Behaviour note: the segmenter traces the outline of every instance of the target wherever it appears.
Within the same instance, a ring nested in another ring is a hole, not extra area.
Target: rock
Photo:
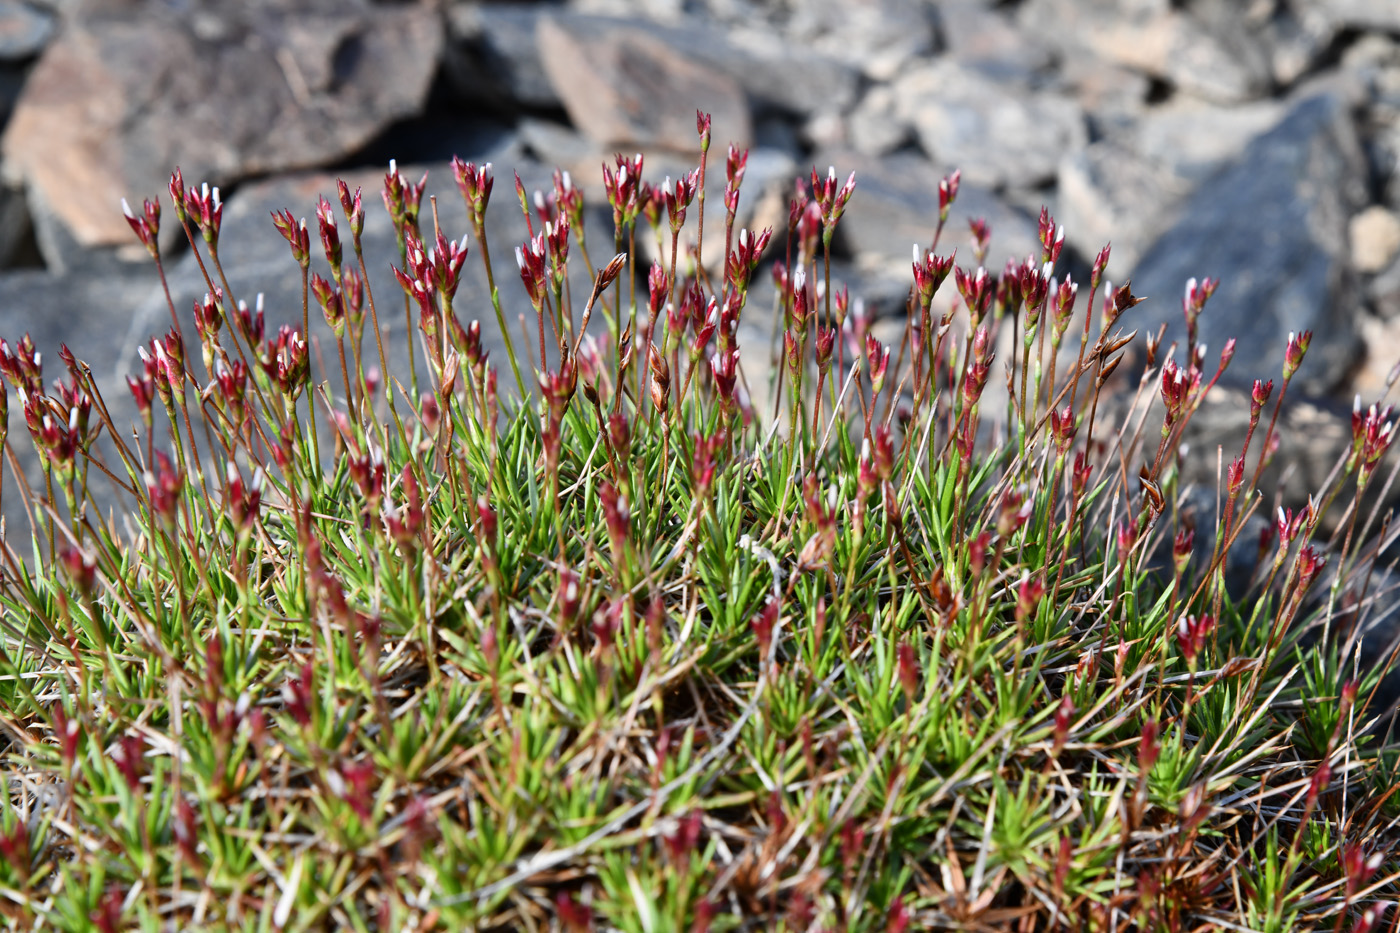
[[[1152,112],[1147,104],[1151,89],[1151,80],[1142,73],[1089,56],[1075,56],[1060,63],[1054,86],[1063,93],[1073,97],[1084,109],[1091,127],[1091,137],[1122,135],[1129,132],[1145,117]]]
[[[1374,205],[1353,216],[1348,224],[1353,268],[1362,273],[1376,273],[1385,269],[1400,252],[1400,219],[1395,212],[1378,205]]]
[[[1105,140],[1090,144],[1085,150],[1064,157],[1058,173],[1057,220],[1065,226],[1067,242],[1083,256],[1092,258],[1107,242],[1112,244],[1107,276],[1118,283],[1130,277],[1144,249],[1175,221],[1177,205],[1191,189],[1189,183],[1157,163],[1116,142]]]
[[[712,113],[721,138],[733,138],[741,145],[747,145],[752,133],[746,100],[739,85],[724,74],[652,41],[645,31],[620,26],[591,35],[582,35],[553,19],[543,19],[538,30],[539,47],[547,72],[574,125],[600,144],[687,150],[696,145],[696,109]]]
[[[796,115],[806,115],[823,108],[843,110],[854,104],[861,80],[858,70],[835,56],[788,41],[773,31],[749,27],[732,30],[722,42],[688,27],[683,31],[670,33],[680,49],[693,48],[696,57],[739,81],[758,110],[776,110]]]
[[[1325,58],[1337,31],[1337,24],[1321,5],[1306,3],[1279,4],[1268,19],[1260,25],[1258,34],[1267,54],[1273,79],[1278,86],[1287,87],[1316,68]]]
[[[999,84],[971,69],[949,61],[938,61],[904,73],[894,84],[898,115],[913,125],[924,151],[938,163],[960,168],[966,181],[990,187],[1012,184],[1032,186],[1053,179],[1061,154],[1083,147],[1088,141],[1082,113],[1074,102],[1046,93],[1020,90]]]
[[[852,171],[856,173],[856,188],[836,232],[863,271],[897,283],[906,291],[911,281],[911,251],[915,243],[926,249],[932,241],[938,218],[938,185],[942,176],[928,160],[914,154],[898,153],[879,160],[851,151],[832,151],[817,154],[817,165],[834,165],[840,178]],[[989,271],[998,273],[1009,258],[1021,259],[1040,250],[1036,222],[1003,203],[991,192],[964,178],[939,243],[939,253],[946,254],[957,248],[960,265],[969,266],[973,263],[968,220],[977,217],[985,218],[993,230],[987,264]]]
[[[947,55],[959,63],[974,68],[997,80],[1028,81],[1054,63],[1054,57],[1045,45],[1027,40],[1006,15],[978,0],[947,0],[936,8],[939,32]]]
[[[1227,104],[1255,98],[1268,91],[1271,76],[1265,51],[1253,34],[1254,24],[1232,4],[1215,4],[1206,22],[1173,7],[1167,0],[1134,0],[1128,4],[1113,0],[1028,0],[1020,9],[1020,25],[1027,34],[1040,37],[1066,57],[1087,52],[1113,63],[1134,68],[1198,96]]]
[[[9,63],[22,62],[39,54],[51,38],[55,28],[55,18],[52,12],[36,8],[16,0],[4,0],[0,5],[0,62]]]
[[[1239,157],[1253,140],[1277,124],[1287,111],[1285,105],[1274,101],[1257,102],[1234,107],[1223,107],[1198,101],[1182,100],[1149,109],[1126,138],[1132,149],[1152,159],[1183,179],[1198,183],[1214,174],[1225,164]]]
[[[167,171],[179,164],[188,181],[226,184],[244,177],[334,161],[352,154],[395,120],[412,115],[422,106],[436,68],[441,39],[438,18],[429,10],[415,6],[377,7],[322,2],[290,11],[217,4],[175,13],[158,4],[121,5],[74,17],[33,69],[1,143],[8,175],[37,189],[81,245],[127,243],[132,233],[116,208],[121,198],[151,196],[166,189]]]
[[[884,155],[901,147],[911,138],[911,127],[899,116],[895,92],[887,85],[876,85],[866,93],[849,117],[845,142],[862,154],[872,156]]]
[[[1377,313],[1383,318],[1388,320],[1400,317],[1400,256],[1396,256],[1386,269],[1372,279],[1368,287],[1368,296]]]
[[[459,96],[468,101],[481,101],[500,107],[559,108],[562,102],[544,69],[536,39],[537,22],[548,9],[539,6],[508,3],[456,3],[447,13],[450,41],[445,63],[447,72]]]
[[[586,15],[560,11],[546,17],[582,46],[609,41],[606,36],[620,29],[650,43],[653,55],[673,56],[708,68],[737,82],[759,116],[771,111],[805,117],[819,110],[844,110],[855,102],[859,84],[859,71],[838,59],[788,41],[777,31],[748,26],[726,30],[696,18],[683,18],[665,24],[635,19]],[[721,134],[716,122],[716,138],[730,138]]]
[[[1347,388],[1368,401],[1381,399],[1388,392],[1387,384],[1392,372],[1400,363],[1400,319],[1394,315],[1382,318],[1367,314],[1359,314],[1358,319],[1358,333],[1365,349],[1361,364],[1348,381]]]
[[[1308,329],[1314,332],[1313,344],[1294,382],[1303,394],[1322,395],[1340,383],[1352,365],[1357,343],[1353,321],[1355,290],[1348,266],[1347,221],[1365,197],[1365,164],[1345,100],[1338,95],[1323,93],[1301,99],[1278,125],[1252,142],[1240,159],[1198,188],[1183,204],[1179,221],[1146,252],[1133,278],[1135,293],[1152,298],[1123,323],[1152,332],[1161,322],[1169,325],[1164,348],[1185,339],[1180,300],[1184,283],[1191,277],[1221,277],[1220,286],[1200,319],[1200,338],[1208,347],[1208,367],[1229,338],[1237,338],[1236,355],[1222,382],[1247,387],[1256,378],[1278,375],[1286,333]]]
[[[794,4],[793,14],[786,24],[788,35],[798,43],[807,45],[861,69],[874,80],[889,81],[911,58],[932,52],[935,34],[927,4],[918,0],[802,0]]]
[[[1400,8],[1390,0],[1330,0],[1322,7],[1327,15],[1339,24],[1355,28],[1394,32],[1400,32]]]

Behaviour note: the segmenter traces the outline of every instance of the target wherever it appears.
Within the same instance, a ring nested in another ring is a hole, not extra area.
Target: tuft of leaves
[[[534,233],[514,254],[536,316],[537,358],[507,357],[519,396],[502,396],[476,320],[463,324],[453,298],[470,251],[481,257],[504,325],[483,225],[492,167],[454,164],[473,228],[457,242],[418,223],[423,188],[391,165],[383,191],[402,251],[395,279],[427,364],[400,393],[370,375],[384,342],[361,247],[362,194],[338,186],[347,241],[330,200],[316,206],[325,277],[305,222],[286,210],[272,217],[335,337],[340,373],[312,375],[303,320],[272,326],[237,299],[218,259],[219,193],[171,178],[175,212],[209,276],[194,335],[175,328],[149,344],[129,385],[142,419],[138,441],[111,419],[87,367],[65,351],[66,376],[47,389],[33,342],[0,343],[0,368],[43,466],[41,484],[15,479],[36,529],[28,558],[3,545],[0,701],[10,793],[0,803],[0,912],[13,929],[345,929],[788,930],[1374,928],[1397,889],[1395,750],[1375,740],[1367,704],[1377,670],[1352,681],[1354,643],[1301,641],[1300,632],[1366,611],[1364,584],[1378,550],[1351,511],[1340,546],[1325,547],[1317,528],[1339,495],[1359,500],[1392,440],[1388,410],[1356,413],[1356,450],[1302,514],[1283,513],[1248,594],[1226,591],[1223,558],[1250,526],[1281,403],[1309,336],[1290,336],[1272,416],[1257,434],[1273,386],[1261,384],[1213,526],[1181,509],[1181,437],[1217,378],[1196,346],[1157,348],[1139,379],[1117,376],[1137,295],[1101,280],[1107,247],[1084,284],[1061,270],[1062,229],[1043,211],[1040,252],[995,274],[937,253],[959,176],[946,178],[930,247],[916,247],[904,331],[893,346],[878,339],[861,304],[831,284],[830,242],[857,181],[815,171],[797,190],[785,231],[733,230],[747,154],[728,153],[722,248],[701,249],[710,121],[699,114],[700,166],[677,183],[650,184],[639,155],[605,170],[617,254],[598,271],[586,266],[582,193],[560,172],[551,192],[519,200]],[[739,361],[739,329],[763,262],[771,266],[778,328],[768,413]],[[102,474],[122,492],[128,513],[104,519],[89,483]],[[161,209],[149,200],[131,225],[143,243],[155,244]],[[1193,325],[1214,288],[1190,283],[1182,308]],[[655,235],[665,261],[640,268],[636,233]],[[971,230],[980,257],[992,232],[980,222]]]

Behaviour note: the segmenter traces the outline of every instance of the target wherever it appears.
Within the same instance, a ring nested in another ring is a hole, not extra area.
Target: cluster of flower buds
[[[316,213],[318,221],[320,238],[324,254],[331,269],[333,279],[339,283],[341,277],[342,257],[343,251],[339,236],[337,221],[330,202],[323,196],[318,198]]]
[[[1023,576],[1017,592],[1017,598],[1015,610],[1015,617],[1018,622],[1024,622],[1033,618],[1036,614],[1046,590],[1046,586],[1044,580],[1038,576],[1033,578],[1027,572]]]
[[[1301,547],[1297,559],[1297,587],[1295,592],[1301,596],[1316,578],[1327,563],[1326,558],[1322,557],[1311,544]]]
[[[254,309],[250,309],[245,301],[239,299],[235,321],[239,325],[241,333],[252,347],[262,342],[265,331],[264,297],[261,292],[255,296]]]
[[[1251,402],[1250,421],[1251,425],[1257,425],[1263,407],[1271,395],[1274,384],[1272,380],[1265,382],[1256,379],[1253,385],[1251,395]]]
[[[799,556],[799,568],[813,569],[826,565],[835,545],[836,537],[836,510],[833,500],[823,501],[815,474],[809,473],[803,480],[803,500],[807,519],[815,526],[815,530],[804,545]]]
[[[1054,218],[1050,215],[1047,208],[1042,207],[1039,217],[1038,226],[1039,237],[1042,248],[1041,263],[1053,265],[1057,263],[1065,241],[1065,230],[1063,225],[1056,225]]]
[[[980,399],[989,376],[994,354],[991,350],[990,332],[984,327],[978,327],[973,338],[970,357],[963,382],[962,389],[965,406],[969,409],[977,404]]]
[[[338,339],[345,335],[346,317],[342,287],[325,279],[317,273],[313,273],[311,279],[311,290],[327,324]]]
[[[823,244],[829,247],[833,237],[835,228],[843,213],[853,193],[855,186],[855,173],[851,173],[845,183],[838,189],[835,168],[831,166],[825,179],[820,177],[814,167],[811,173],[811,181],[815,202],[820,206]]]
[[[650,387],[650,396],[654,407],[664,414],[669,410],[671,378],[669,365],[664,355],[654,344],[649,347],[648,362],[651,376]]]
[[[620,154],[615,155],[616,170],[609,169],[605,163],[602,169],[604,188],[613,212],[615,225],[619,230],[634,223],[641,208],[640,197],[643,156],[638,153],[629,159]]]
[[[974,257],[979,266],[985,263],[986,257],[989,251],[992,231],[989,222],[984,218],[969,218],[968,223],[973,247]]]
[[[896,649],[896,672],[898,681],[907,701],[911,706],[916,702],[922,677],[921,667],[919,663],[917,652],[913,645],[906,641],[901,640]]]
[[[395,160],[391,160],[386,174],[382,195],[385,206],[389,213],[401,247],[405,242],[406,232],[410,229],[417,233],[421,202],[426,184],[427,176],[426,171],[417,184],[408,182],[400,171]]]
[[[1215,616],[1208,614],[1197,615],[1184,615],[1179,619],[1175,634],[1178,647],[1191,669],[1195,669],[1198,656],[1203,649],[1206,641],[1216,624]]]
[[[59,398],[21,393],[26,423],[46,471],[52,469],[66,479],[72,475],[75,455],[91,441],[88,431],[92,399],[75,384],[70,387],[58,382],[55,386]]]
[[[226,511],[240,537],[250,533],[259,516],[265,475],[260,467],[256,469],[250,482],[245,484],[239,471],[235,464],[231,462],[227,466],[224,494]]]
[[[1164,434],[1183,416],[1199,387],[1201,373],[1194,365],[1188,370],[1181,369],[1174,359],[1167,359],[1163,366],[1161,377],[1161,394],[1167,410]]]
[[[955,253],[943,258],[927,251],[922,251],[916,243],[913,248],[913,273],[920,310],[926,315],[931,305],[933,297],[954,267]]]
[[[760,659],[766,661],[769,655],[774,631],[779,620],[781,607],[776,598],[770,598],[759,613],[750,620],[750,626],[754,632],[758,642]]]
[[[371,442],[366,452],[351,452],[347,458],[348,471],[352,480],[360,491],[370,510],[377,510],[383,497],[386,479],[386,467],[382,451]]]
[[[96,586],[97,568],[95,556],[85,548],[77,546],[69,546],[64,548],[60,555],[60,560],[79,593],[85,599],[90,599]]]
[[[1076,430],[1076,418],[1072,407],[1067,405],[1064,409],[1058,412],[1052,409],[1050,413],[1050,421],[1051,433],[1057,447],[1059,456],[1063,457],[1073,443]]]
[[[707,500],[711,489],[718,464],[719,453],[727,442],[727,436],[723,427],[718,427],[708,437],[697,431],[692,434],[694,449],[692,465],[692,478],[697,500],[703,502]]]
[[[726,162],[726,186],[724,196],[727,217],[731,222],[737,211],[741,185],[746,172],[749,153],[748,149],[740,150],[731,144],[728,150]]]
[[[712,354],[710,361],[711,374],[724,412],[732,411],[737,401],[736,390],[739,349]]]
[[[772,228],[767,228],[755,234],[743,228],[736,237],[736,248],[729,254],[728,271],[730,284],[741,301],[746,294],[753,274],[772,236]]]
[[[262,350],[259,361],[263,369],[275,383],[290,406],[300,395],[310,378],[310,365],[308,347],[303,334],[287,325],[281,325],[275,340],[268,340]]]
[[[386,503],[382,509],[384,523],[390,537],[407,557],[411,555],[422,535],[425,523],[425,512],[419,484],[413,470],[413,463],[406,463],[402,473],[400,486],[405,503],[401,506]]]
[[[42,354],[37,352],[30,336],[27,332],[12,351],[5,340],[0,339],[0,372],[12,386],[23,394],[34,395],[42,394],[43,389],[42,366]]]
[[[949,175],[940,180],[938,187],[939,207],[939,225],[946,223],[951,206],[955,202],[960,185],[960,170],[955,170]]]
[[[467,208],[470,221],[474,230],[479,232],[484,229],[485,215],[494,182],[492,172],[492,163],[488,162],[478,165],[474,163],[462,161],[454,155],[451,164],[452,171]]]
[[[549,282],[547,267],[546,234],[542,232],[530,238],[520,247],[516,248],[515,255],[521,279],[533,307],[537,313],[543,308]]]
[[[660,191],[660,198],[666,210],[672,234],[676,236],[685,224],[688,209],[698,191],[699,171],[696,169],[682,175],[674,182],[667,176]]]
[[[124,197],[121,202],[124,216],[139,240],[153,258],[158,258],[159,254],[158,236],[161,210],[158,198],[155,200],[145,199],[141,215],[135,215]]]
[[[599,498],[603,509],[605,524],[615,558],[620,561],[627,543],[630,539],[631,515],[627,497],[611,484],[604,481],[599,485]]]
[[[1025,339],[1028,345],[1033,338],[1050,291],[1051,277],[1049,263],[1036,264],[1033,257],[1027,257],[1020,267],[1020,287],[1021,295],[1026,311]]]
[[[155,451],[155,472],[148,470],[143,477],[152,513],[159,518],[168,530],[174,527],[184,485],[184,474],[174,467],[170,458],[163,451]]]
[[[177,167],[170,180],[169,190],[177,217],[183,223],[192,218],[210,249],[216,251],[221,224],[223,208],[218,187],[211,188],[206,182],[198,190],[192,186],[186,190],[181,170]]]
[[[1218,280],[1207,278],[1199,282],[1193,277],[1187,281],[1183,298],[1183,312],[1187,326],[1188,346],[1195,347],[1199,317],[1205,305],[1218,286]]]
[[[1352,452],[1347,465],[1348,472],[1359,469],[1358,482],[1364,486],[1393,442],[1395,425],[1391,420],[1392,406],[1379,410],[1375,404],[1362,413],[1360,396],[1357,394],[1351,419],[1353,440]]]
[[[998,536],[1005,541],[1026,524],[1032,512],[1034,501],[1026,497],[1023,491],[1018,489],[1009,489],[1004,493],[999,507],[996,528]]]
[[[1078,285],[1067,275],[1063,283],[1059,284],[1055,294],[1055,305],[1051,325],[1052,346],[1058,347],[1071,321],[1078,289]]]
[[[241,428],[245,420],[247,412],[246,397],[248,370],[242,360],[235,360],[227,364],[220,360],[214,364],[214,379],[205,390],[206,395],[212,397],[218,410],[224,413],[234,428]]]
[[[272,212],[274,226],[288,243],[294,259],[302,269],[308,269],[311,260],[309,233],[305,219],[297,220],[289,209]]]
[[[966,273],[960,266],[954,269],[955,284],[967,308],[973,329],[979,328],[989,308],[995,289],[985,268],[980,265],[974,274]]]
[[[881,344],[874,334],[866,335],[865,344],[866,358],[874,394],[878,395],[883,388],[890,358],[890,348]]]

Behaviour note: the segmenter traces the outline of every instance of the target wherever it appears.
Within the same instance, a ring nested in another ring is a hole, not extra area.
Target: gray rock
[[[793,13],[786,25],[786,33],[796,41],[861,69],[871,78],[884,81],[892,79],[908,61],[933,50],[935,32],[928,5],[918,0],[801,0],[793,5]]]
[[[1277,124],[1286,112],[1286,105],[1275,101],[1261,101],[1233,107],[1224,107],[1187,99],[1168,103],[1148,110],[1125,138],[1131,148],[1162,165],[1176,175],[1193,182],[1199,182],[1215,174],[1222,166],[1239,157],[1253,140]]]
[[[1322,7],[1323,11],[1337,23],[1352,27],[1381,31],[1400,32],[1400,8],[1390,0],[1328,0]]]
[[[0,5],[0,62],[11,63],[24,61],[39,54],[52,36],[55,29],[55,17],[52,12],[36,8],[16,0],[4,0]]]
[[[936,10],[939,31],[946,55],[960,63],[981,71],[998,80],[1029,81],[1054,64],[1054,55],[1044,43],[1028,41],[1009,16],[979,0],[945,0]]]
[[[1039,37],[1066,57],[1088,53],[1117,64],[1134,68],[1196,95],[1220,102],[1236,102],[1255,98],[1268,91],[1271,78],[1268,57],[1254,33],[1257,24],[1250,22],[1237,4],[1217,4],[1203,11],[1205,19],[1174,9],[1167,0],[1136,0],[1127,4],[1109,0],[1028,0],[1019,10],[1020,24],[1027,34]]]
[[[710,22],[688,17],[664,24],[642,20],[558,12],[549,18],[581,42],[600,40],[615,29],[629,29],[645,35],[658,52],[690,60],[732,78],[742,87],[752,107],[760,113],[775,111],[804,117],[820,109],[845,109],[856,101],[860,76],[858,70],[834,57],[786,40],[779,32],[750,25],[725,30]]]
[[[540,21],[537,38],[545,69],[576,127],[601,144],[688,150],[696,144],[696,109],[712,113],[719,133],[747,146],[752,133],[746,99],[738,84],[719,70],[651,40],[647,32],[623,26],[582,34],[549,17]]]
[[[422,7],[347,5],[324,0],[287,11],[276,6],[200,4],[176,14],[157,3],[95,5],[70,18],[70,25],[46,50],[27,82],[2,141],[7,173],[41,191],[55,214],[83,245],[126,243],[131,232],[115,207],[123,196],[140,198],[165,189],[167,168],[180,164],[187,176],[224,184],[248,176],[319,164],[347,157],[394,121],[419,111],[437,67],[442,32],[436,15]]]
[[[1092,137],[1124,135],[1157,108],[1149,108],[1148,99],[1151,92],[1151,80],[1140,72],[1091,56],[1074,56],[1061,62],[1054,76],[1052,87],[1061,93],[1070,96],[1082,106],[1090,123]]]
[[[1000,84],[973,70],[950,61],[942,60],[906,72],[893,84],[899,115],[913,125],[925,152],[938,163],[959,167],[967,181],[991,187],[1009,184],[1033,186],[1054,178],[1059,157],[1088,143],[1083,114],[1075,102],[1043,92],[1030,92]]]
[[[1291,85],[1322,63],[1337,32],[1338,25],[1322,5],[1304,1],[1277,5],[1270,17],[1261,24],[1257,33],[1268,57],[1274,82],[1283,88]]]
[[[1222,282],[1200,320],[1200,339],[1208,345],[1211,361],[1230,337],[1237,338],[1236,356],[1223,381],[1243,387],[1279,372],[1286,333],[1310,328],[1316,337],[1295,383],[1305,394],[1322,395],[1338,385],[1352,366],[1357,346],[1353,317],[1356,294],[1348,264],[1347,221],[1365,196],[1365,165],[1345,101],[1338,95],[1324,93],[1301,99],[1279,125],[1252,142],[1238,161],[1201,186],[1183,205],[1181,219],[1146,252],[1133,278],[1136,293],[1154,299],[1134,312],[1132,325],[1154,330],[1160,322],[1169,325],[1165,347],[1185,337],[1179,296],[1188,277],[1219,277]]]
[[[549,9],[538,6],[507,3],[456,3],[448,10],[449,44],[445,61],[447,73],[459,95],[467,101],[480,101],[502,107],[558,108],[562,102],[545,72],[536,41],[537,22]]]
[[[887,85],[877,85],[870,88],[850,115],[847,123],[846,144],[865,155],[878,156],[892,152],[905,144],[912,136],[911,126],[899,115],[895,92]]]
[[[1107,242],[1113,244],[1107,276],[1118,283],[1130,277],[1144,249],[1174,222],[1179,202],[1191,189],[1189,183],[1157,163],[1120,144],[1105,140],[1090,144],[1085,150],[1067,156],[1060,164],[1057,195],[1057,220],[1065,226],[1067,242],[1083,256],[1093,257]]]

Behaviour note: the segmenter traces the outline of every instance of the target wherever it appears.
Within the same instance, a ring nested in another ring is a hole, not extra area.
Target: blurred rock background
[[[751,149],[739,223],[782,227],[794,175],[815,168],[857,173],[857,191],[840,230],[838,279],[863,298],[887,339],[898,337],[912,243],[929,241],[936,221],[938,179],[957,166],[965,182],[942,246],[972,261],[967,219],[986,218],[992,227],[991,271],[1036,249],[1035,214],[1046,204],[1069,235],[1061,270],[1084,279],[1090,259],[1111,240],[1110,278],[1148,297],[1129,325],[1181,334],[1180,295],[1189,276],[1221,279],[1202,324],[1212,355],[1233,335],[1240,344],[1213,414],[1200,416],[1199,444],[1237,438],[1240,394],[1256,376],[1277,379],[1287,332],[1309,328],[1317,335],[1299,379],[1280,461],[1298,469],[1294,496],[1317,484],[1350,440],[1348,413],[1355,392],[1368,403],[1383,396],[1400,344],[1400,3],[1390,0],[577,0],[562,2],[282,0],[0,0],[0,170],[0,337],[32,335],[58,376],[57,346],[66,341],[106,385],[119,424],[132,417],[124,382],[139,344],[169,325],[156,273],[121,216],[119,202],[160,196],[166,205],[164,247],[176,306],[184,317],[206,288],[168,207],[167,175],[178,164],[187,182],[220,185],[227,206],[221,252],[238,299],[264,293],[269,327],[300,319],[300,276],[268,214],[284,207],[313,220],[316,195],[332,196],[337,175],[366,188],[370,266],[394,358],[409,351],[389,265],[398,255],[377,195],[390,157],[415,178],[425,169],[447,234],[466,233],[465,213],[445,161],[453,155],[496,164],[492,247],[509,323],[529,307],[510,258],[525,232],[510,186],[514,168],[530,190],[546,187],[553,166],[566,168],[587,193],[596,263],[612,245],[598,167],[616,151],[643,152],[652,182],[695,164],[694,110],[715,114],[711,184],[721,186],[725,142]],[[479,317],[498,364],[502,353],[474,242],[458,312]],[[772,324],[762,297],[749,302],[745,363],[751,386],[763,383]],[[29,447],[18,411],[11,420],[16,450]]]

